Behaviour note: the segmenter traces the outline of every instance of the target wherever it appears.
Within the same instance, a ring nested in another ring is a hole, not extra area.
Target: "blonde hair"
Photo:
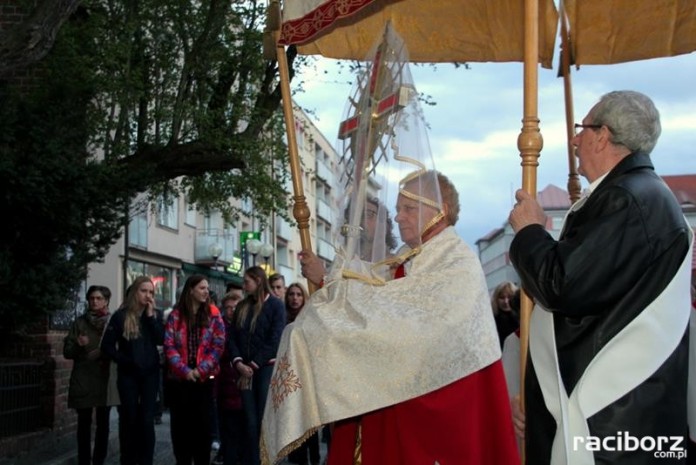
[[[495,316],[497,316],[500,312],[498,304],[498,300],[501,295],[507,294],[511,299],[517,290],[517,286],[513,283],[508,281],[500,284],[496,287],[492,295],[491,300],[492,309]]]
[[[144,308],[137,302],[137,292],[143,283],[149,283],[154,285],[150,277],[144,276],[140,276],[130,285],[127,291],[124,307],[125,313],[123,335],[125,339],[130,340],[136,339],[140,337],[140,318]]]

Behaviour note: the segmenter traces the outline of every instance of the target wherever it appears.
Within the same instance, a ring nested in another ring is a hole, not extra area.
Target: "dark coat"
[[[656,298],[672,279],[688,251],[689,232],[680,206],[667,186],[655,173],[648,154],[635,153],[622,160],[597,187],[582,208],[569,214],[560,238],[557,242],[539,225],[529,225],[517,233],[510,247],[510,256],[525,288],[536,301],[553,313],[557,353],[562,380],[567,392],[571,392],[589,364],[601,349]],[[688,339],[685,335],[672,354],[651,377],[621,398],[590,417],[588,423],[592,435],[602,437],[624,431],[638,437],[667,435],[680,436],[686,434],[686,384]],[[548,464],[556,425],[545,406],[533,364],[529,361],[526,382],[527,423],[526,440],[527,464]],[[632,455],[602,450],[595,452],[595,462],[632,465],[654,463],[652,454],[639,451]],[[662,458],[659,463],[675,463]]]
[[[149,317],[143,312],[140,319],[140,337],[130,340],[126,339],[123,335],[126,310],[122,308],[116,311],[109,321],[102,340],[101,350],[116,362],[119,375],[144,376],[158,372],[160,368],[160,358],[157,346],[163,344],[164,328],[160,319],[155,316]]]
[[[218,400],[218,408],[221,410],[241,410],[242,406],[241,393],[237,385],[239,374],[232,364],[232,360],[229,354],[229,342],[232,332],[232,324],[225,319],[226,341],[226,347],[220,359],[220,371],[216,379],[215,390],[216,388],[216,397]]]
[[[228,352],[234,364],[241,359],[245,364],[249,364],[258,368],[273,362],[276,356],[281,336],[286,323],[286,314],[283,302],[274,295],[270,295],[263,304],[261,312],[258,317],[253,332],[251,328],[253,310],[250,309],[245,320],[238,327],[236,318],[233,325],[232,334],[228,341]]]
[[[98,328],[91,323],[86,313],[77,318],[73,323],[64,339],[63,352],[64,357],[74,361],[71,373],[68,394],[68,407],[77,409],[98,407],[109,405],[118,405],[118,397],[114,396],[115,390],[115,379],[110,378],[110,360],[99,352],[99,347],[103,332],[103,328]],[[77,341],[78,335],[86,335],[89,339],[89,343],[84,346],[80,346]],[[109,390],[109,383],[113,385]]]

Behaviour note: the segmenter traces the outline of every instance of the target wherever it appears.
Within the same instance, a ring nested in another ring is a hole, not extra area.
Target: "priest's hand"
[[[516,191],[515,197],[517,202],[509,215],[509,221],[514,231],[517,232],[527,226],[533,224],[538,224],[542,226],[546,225],[546,216],[542,208],[534,198],[524,190],[521,189]]]
[[[326,270],[321,260],[310,250],[304,250],[299,253],[299,257],[301,265],[302,275],[311,282],[317,286],[321,286],[325,276],[326,276]]]
[[[522,410],[521,399],[519,395],[517,395],[511,398],[511,407],[513,420],[513,424],[516,436],[521,440],[524,440],[525,432],[525,415]]]

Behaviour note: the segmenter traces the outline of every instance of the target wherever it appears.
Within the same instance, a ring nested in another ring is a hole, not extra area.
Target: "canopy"
[[[285,2],[280,41],[282,45],[297,44],[300,54],[318,54],[331,58],[363,60],[368,54],[376,37],[389,21],[403,38],[412,62],[498,62],[523,61],[524,45],[524,2],[517,0],[492,1],[486,0],[291,0]],[[539,48],[539,61],[547,68],[551,66],[558,16],[553,0],[539,0],[540,7]]]
[[[589,64],[609,64],[671,56],[688,53],[696,50],[696,7],[693,0],[565,0],[565,9],[568,15],[571,47],[574,63],[578,65]]]
[[[363,60],[372,45],[376,31],[381,31],[388,20],[403,37],[413,62],[487,62],[523,61],[523,2],[518,0],[495,1],[479,0],[290,0],[285,2],[280,45],[297,44],[300,54],[317,54],[332,58]],[[565,0],[564,9],[568,16],[571,41],[572,62],[577,65],[590,64],[607,64],[684,54],[696,50],[696,8],[691,0]],[[539,0],[539,61],[545,68],[551,66],[558,20],[558,14],[553,0]]]

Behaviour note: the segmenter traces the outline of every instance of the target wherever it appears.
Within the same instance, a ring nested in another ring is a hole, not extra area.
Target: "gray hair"
[[[651,99],[642,93],[631,91],[613,91],[602,96],[600,100],[590,112],[589,116],[592,124],[605,125],[609,128],[612,135],[611,142],[615,145],[621,145],[633,152],[651,153],[656,144],[661,132],[660,118],[659,113]]]

